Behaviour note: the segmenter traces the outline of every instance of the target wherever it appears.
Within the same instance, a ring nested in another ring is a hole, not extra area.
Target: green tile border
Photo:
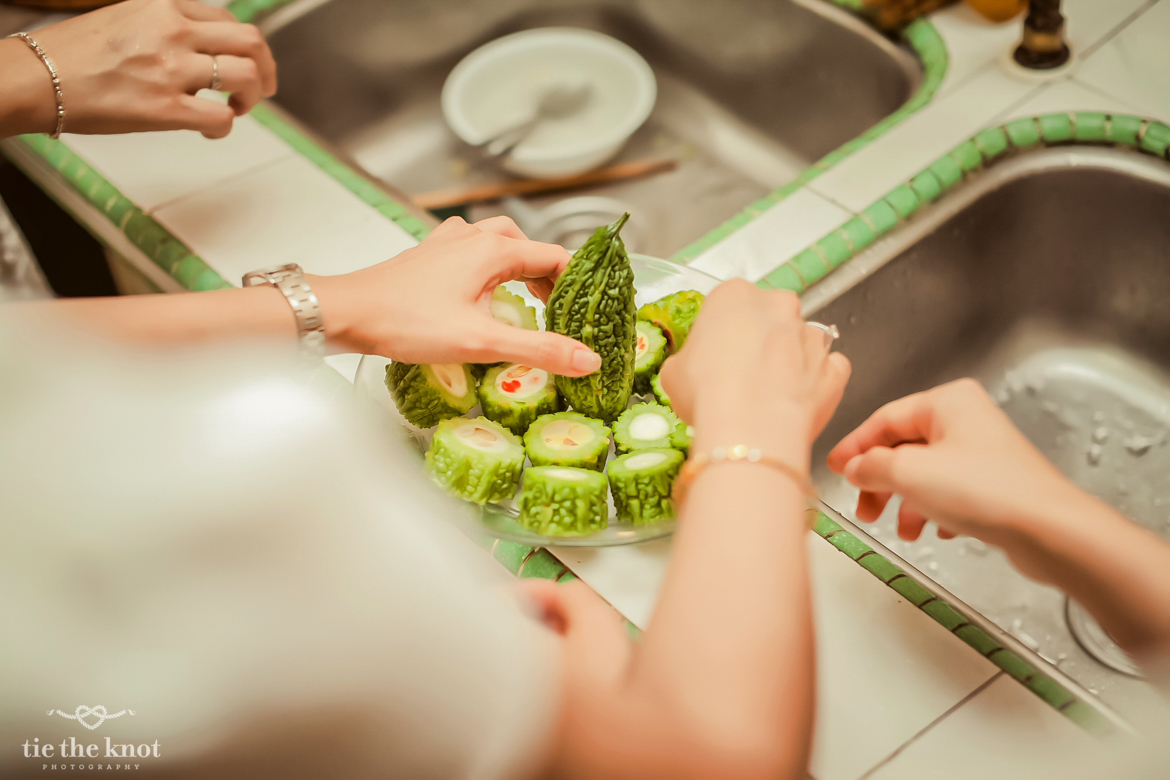
[[[848,141],[807,168],[792,181],[752,204],[696,241],[674,253],[669,259],[675,262],[686,264],[761,215],[849,156],[883,135],[931,102],[940,87],[949,67],[949,54],[941,35],[927,17],[920,17],[903,29],[901,33],[902,39],[917,56],[923,67],[923,80],[915,94],[898,109],[881,120],[857,137]],[[864,18],[862,0],[826,0]]]
[[[960,610],[910,576],[906,571],[824,513],[810,509],[810,514],[815,516],[812,530],[960,639],[1007,674],[1021,683],[1046,703],[1090,733],[1104,735],[1115,732],[1114,725],[1090,705],[1014,651],[1001,643],[985,629],[968,621]]]
[[[895,188],[864,211],[764,276],[756,285],[765,289],[786,289],[800,294],[863,251],[874,241],[910,219],[924,207],[940,199],[968,178],[1006,158],[1054,146],[1097,145],[1125,148],[1170,161],[1170,125],[1153,119],[1099,112],[1068,112],[1018,119],[980,131]],[[820,274],[809,253],[824,258],[827,270]],[[839,258],[841,244],[849,244],[849,255]],[[859,218],[873,235],[860,229]]]
[[[246,23],[255,23],[261,20],[266,16],[294,2],[294,0],[233,0],[225,7],[240,21]]]

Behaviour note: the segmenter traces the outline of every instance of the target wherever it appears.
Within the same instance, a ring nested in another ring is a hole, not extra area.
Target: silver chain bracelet
[[[11,38],[18,38],[24,41],[40,58],[50,74],[55,94],[57,110],[55,131],[49,136],[55,139],[59,137],[63,131],[65,118],[65,112],[64,101],[59,78],[56,68],[53,62],[36,41],[23,31],[7,36]]]

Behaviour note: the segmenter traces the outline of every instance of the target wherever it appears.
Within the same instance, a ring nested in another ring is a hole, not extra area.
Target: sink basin
[[[1170,166],[1127,151],[1068,147],[1030,153],[991,168],[811,289],[803,299],[807,314],[841,329],[840,347],[853,361],[854,375],[836,418],[817,444],[814,460],[823,464],[828,449],[885,402],[965,375],[983,383],[1025,434],[1072,480],[1162,536],[1170,536],[1170,244]],[[896,505],[874,525],[861,524],[862,530],[1053,664],[1120,714],[1134,713],[1151,693],[1145,683],[1112,667],[1098,648],[1088,653],[1070,632],[1067,613],[1079,613],[1059,591],[1033,583],[1016,572],[1002,554],[970,539],[938,540],[933,524],[916,544],[896,539]],[[813,476],[825,503],[855,521],[856,490],[823,468]]]
[[[915,90],[920,74],[915,57],[825,0],[491,0],[452,4],[441,0],[333,0],[320,4],[307,0],[271,18],[264,27],[282,75],[277,103],[374,174],[411,196],[457,186],[498,181],[506,177],[459,142],[443,123],[438,95],[448,73],[468,52],[501,35],[535,27],[566,26],[586,28],[612,35],[636,49],[653,67],[660,87],[656,109],[614,162],[674,156],[682,163],[674,172],[594,189],[589,193],[620,200],[636,215],[627,239],[631,250],[665,257],[705,234],[749,204],[793,179],[805,167],[899,108]],[[472,219],[503,213],[499,203],[473,208]],[[535,208],[561,200],[560,195],[530,199]]]

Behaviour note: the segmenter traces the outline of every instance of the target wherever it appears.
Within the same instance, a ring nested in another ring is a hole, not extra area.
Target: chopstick
[[[554,192],[640,178],[673,170],[678,166],[678,160],[671,158],[658,158],[632,161],[590,171],[572,176],[548,179],[527,179],[470,187],[445,189],[417,195],[412,198],[418,206],[427,209],[443,209],[496,200],[512,196]]]

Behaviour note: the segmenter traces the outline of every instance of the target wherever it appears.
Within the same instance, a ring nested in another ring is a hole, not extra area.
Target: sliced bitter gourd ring
[[[611,225],[600,227],[573,256],[565,270],[557,280],[546,307],[546,329],[579,340],[602,358],[601,369],[583,377],[555,377],[558,389],[572,409],[610,423],[626,408],[633,388],[634,355],[636,346],[636,315],[633,271],[619,232],[629,217],[628,212]]]
[[[513,433],[522,436],[539,415],[557,412],[561,404],[553,378],[544,370],[518,364],[508,363],[488,370],[478,390],[479,399],[485,416],[509,428]]]
[[[661,329],[667,341],[667,355],[673,354],[682,348],[705,298],[704,294],[694,291],[683,291],[666,296],[659,300],[641,307],[638,312],[638,319],[652,323]]]
[[[445,365],[441,364],[425,365],[394,362],[387,367],[386,384],[400,413],[411,423],[421,428],[429,428],[446,419],[463,415],[472,409],[477,402],[475,379],[468,366],[457,364]]]
[[[666,357],[666,340],[661,330],[650,322],[638,321],[636,325],[636,331],[637,337],[635,355],[634,374],[634,392],[641,394],[649,393],[651,389],[650,383],[653,377],[657,375]]]
[[[511,326],[529,330],[538,330],[535,308],[526,304],[523,298],[510,292],[504,286],[499,286],[493,293],[490,303],[490,310],[493,318],[500,322]]]
[[[525,458],[524,449],[519,438],[500,425],[480,416],[474,419],[461,418],[445,420],[436,429],[430,450],[426,454],[427,469],[437,483],[453,495],[478,504],[498,502],[512,497],[518,487]]]
[[[642,449],[663,448],[673,447],[672,436],[682,424],[670,409],[655,403],[646,403],[633,406],[621,415],[614,425],[614,442],[616,450],[620,454]]]
[[[654,395],[658,400],[661,405],[671,408],[671,402],[669,397],[662,386],[660,375],[655,375],[651,381],[651,387]]]
[[[618,518],[639,525],[657,522],[674,517],[674,506],[671,496],[672,486],[684,462],[684,456],[677,450],[664,448],[640,450],[618,457],[609,463],[608,476]]]
[[[550,536],[589,534],[606,528],[608,523],[608,484],[605,475],[595,471],[557,466],[531,467],[525,473],[519,501],[519,521],[522,526],[537,533]]]
[[[566,466],[602,471],[608,454],[610,429],[599,421],[575,412],[563,412],[539,417],[529,428],[524,438],[526,450],[534,466]]]
[[[681,422],[671,435],[671,447],[681,451],[688,456],[694,435],[694,428]]]

